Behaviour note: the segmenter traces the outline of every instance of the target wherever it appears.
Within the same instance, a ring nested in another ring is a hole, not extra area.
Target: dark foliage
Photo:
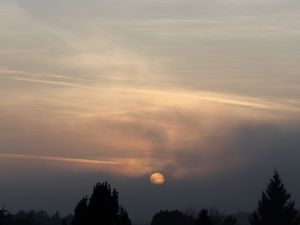
[[[177,210],[173,211],[160,211],[159,213],[155,214],[152,220],[151,225],[164,225],[168,224],[177,225],[191,225],[195,224],[194,220],[192,216],[188,216],[181,212]]]
[[[3,208],[3,209],[0,210],[0,225],[3,225],[7,219],[8,219],[9,215],[7,210]]]
[[[121,205],[120,210],[119,216],[118,218],[117,225],[131,225],[131,220],[130,220],[127,212]]]
[[[73,216],[70,215],[63,218],[61,218],[58,212],[51,216],[48,213],[44,211],[36,211],[38,212],[31,210],[33,211],[27,212],[21,211],[15,214],[9,214],[6,210],[6,215],[1,224],[0,225],[59,225],[63,223],[64,220],[64,225],[70,225],[72,220]]]
[[[226,217],[222,223],[222,225],[236,225],[237,223],[237,218],[236,218],[233,216],[229,216],[227,217]]]
[[[299,220],[299,216],[297,211],[294,207],[295,203],[290,200],[291,196],[286,190],[283,184],[277,171],[276,171],[271,179],[266,191],[262,192],[262,197],[258,204],[259,204],[257,210],[253,213],[249,219],[251,224],[252,225],[296,225],[300,224]]]
[[[194,216],[187,215],[177,210],[171,211],[160,211],[159,213],[155,214],[152,220],[151,225],[164,225],[168,224],[177,225],[236,225],[237,221],[235,217],[231,216],[226,217],[221,214],[218,210],[214,209],[209,210],[205,209],[202,209],[199,213],[197,218],[192,217]]]
[[[107,182],[103,183],[97,183],[94,187],[93,192],[90,198],[83,198],[78,204],[75,209],[75,213],[74,218],[71,225],[101,225],[99,224],[108,225],[131,225],[131,222],[126,211],[123,207],[119,205],[118,196],[118,192],[114,189],[112,189],[110,185]]]
[[[203,208],[200,212],[196,221],[196,225],[213,225],[213,221],[212,220],[208,214],[208,210],[204,209]]]
[[[233,216],[238,219],[237,220],[239,225],[250,225],[249,220],[250,215],[251,217],[251,213],[247,212],[239,212]]]
[[[75,211],[74,217],[72,223],[72,225],[82,225],[86,223],[86,220],[88,216],[88,201],[87,197],[86,197],[79,201],[79,202],[76,207],[74,213]]]
[[[16,225],[40,225],[40,224],[34,221],[33,217],[34,216],[30,213],[25,216],[26,217],[16,219],[15,224]]]
[[[199,212],[198,217],[196,221],[196,225],[236,225],[237,223],[237,219],[233,216],[232,215],[228,216],[227,217],[221,214],[218,209],[213,208],[209,210],[205,209],[203,209]]]

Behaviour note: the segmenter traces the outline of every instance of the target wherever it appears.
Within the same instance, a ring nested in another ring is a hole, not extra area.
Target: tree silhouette
[[[92,195],[89,200],[87,197],[82,199],[77,205],[75,209],[75,213],[74,218],[71,225],[101,225],[99,224],[108,225],[131,225],[131,220],[130,220],[126,211],[123,207],[119,205],[118,198],[118,192],[114,189],[112,189],[110,185],[107,182],[103,183],[98,183],[94,186]]]
[[[2,225],[7,217],[8,217],[8,211],[7,210],[3,208],[3,209],[0,210],[0,225]]]
[[[269,184],[267,190],[262,193],[262,197],[258,204],[259,204],[257,210],[250,216],[249,220],[251,225],[296,225],[300,224],[299,221],[298,211],[294,209],[295,202],[290,200],[291,196],[286,190],[283,184],[277,171],[276,170]]]
[[[208,214],[208,210],[206,209],[202,209],[199,213],[198,217],[196,221],[196,225],[213,225],[213,224]]]
[[[75,214],[72,223],[72,225],[85,225],[88,215],[88,200],[86,196],[85,198],[81,199],[77,205],[75,209]]]
[[[2,224],[0,221],[0,225],[57,225],[62,224],[63,220],[65,220],[66,224],[66,225],[70,225],[73,218],[72,214],[62,218],[61,218],[58,212],[57,211],[54,215],[50,215],[45,211],[36,211],[32,210],[28,212],[22,211],[20,211],[15,214],[9,214],[5,209],[4,211],[0,210],[2,212],[4,212],[4,219],[2,220]],[[3,215],[1,212],[0,214]]]
[[[237,224],[237,220],[236,218],[232,216],[228,216],[226,217],[222,214],[220,212],[217,208],[212,208],[209,210],[208,210],[204,208],[199,212],[198,217],[196,220],[196,225],[235,225]]]
[[[177,225],[235,225],[237,224],[237,220],[236,218],[232,216],[228,216],[226,217],[220,213],[218,209],[214,208],[208,210],[204,208],[199,213],[197,219],[193,216],[185,214],[177,210],[171,211],[165,210],[167,211],[159,211],[161,212],[155,214],[152,220],[151,225],[164,225],[168,224]]]
[[[63,219],[61,223],[61,225],[67,225],[67,223],[66,219]]]
[[[237,219],[233,216],[227,216],[222,223],[222,225],[236,225],[237,223]]]
[[[119,216],[118,220],[117,225],[131,225],[131,220],[129,219],[127,211],[121,206],[120,209]]]
[[[151,225],[169,225],[167,224],[174,225],[192,225],[194,224],[194,220],[192,216],[188,216],[181,212],[177,210],[171,211],[165,210],[167,211],[161,211],[155,214],[152,220]]]
[[[19,218],[16,220],[15,225],[40,225],[40,224],[35,222],[33,218],[33,214],[31,213],[25,214],[25,217],[21,218]]]
[[[100,223],[102,223],[106,225],[113,225],[117,223],[118,219],[119,204],[118,201],[118,194],[116,190],[114,188],[112,191],[110,185],[106,182],[104,183],[97,183],[94,187],[94,189],[88,205],[88,214],[90,222],[91,225],[96,225]]]

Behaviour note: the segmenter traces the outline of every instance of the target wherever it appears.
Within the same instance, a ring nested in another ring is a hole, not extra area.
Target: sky
[[[0,0],[0,169],[1,203],[13,212],[23,209],[44,209],[50,212],[58,210],[64,214],[71,213],[80,198],[91,192],[93,184],[98,181],[109,181],[120,193],[120,199],[134,221],[144,222],[150,220],[152,215],[161,209],[185,209],[218,206],[223,212],[252,211],[275,168],[278,169],[294,199],[300,203],[300,163],[300,87],[300,2],[296,0],[125,0],[51,0]],[[149,184],[149,177],[154,171],[165,175],[165,185]]]

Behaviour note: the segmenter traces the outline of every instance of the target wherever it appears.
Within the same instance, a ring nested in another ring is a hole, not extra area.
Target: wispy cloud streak
[[[53,85],[65,86],[72,87],[88,89],[93,89],[97,90],[96,89],[88,86],[80,85],[72,83],[66,82],[56,81],[48,80],[38,79],[34,79],[19,77],[12,77],[12,79],[20,81],[24,81],[38,83],[43,83]]]
[[[16,154],[0,153],[0,157],[5,158],[23,159],[34,160],[42,160],[51,161],[64,162],[79,163],[90,164],[109,165],[120,165],[120,163],[114,161],[108,160],[96,160],[88,159],[76,158],[58,157],[52,156],[48,156],[21,154]]]
[[[75,81],[89,81],[91,80],[80,78],[74,78],[73,76],[69,76],[57,74],[43,73],[31,72],[27,71],[15,70],[1,69],[0,67],[0,74],[5,75],[24,75],[31,76],[48,77],[54,78],[65,79]]]

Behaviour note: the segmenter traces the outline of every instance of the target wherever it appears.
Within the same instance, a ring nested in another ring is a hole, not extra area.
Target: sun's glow
[[[161,185],[165,183],[165,179],[163,174],[159,173],[153,173],[150,177],[150,182],[153,184],[157,185]]]

